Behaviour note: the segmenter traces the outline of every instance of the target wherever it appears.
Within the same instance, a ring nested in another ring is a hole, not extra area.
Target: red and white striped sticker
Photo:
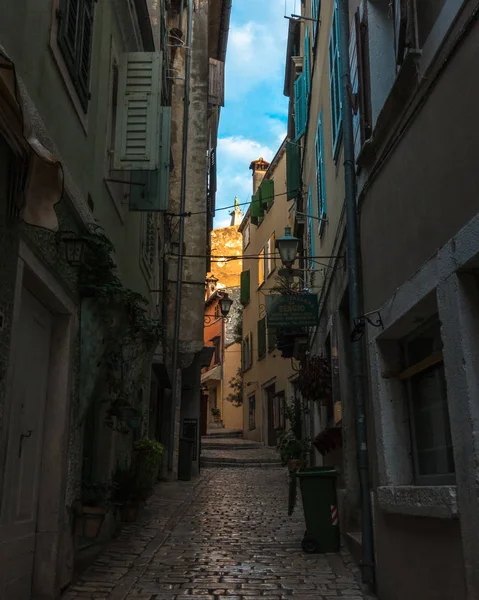
[[[331,505],[331,509],[332,525],[334,526],[338,525],[339,522],[338,511],[337,507],[333,505]]]

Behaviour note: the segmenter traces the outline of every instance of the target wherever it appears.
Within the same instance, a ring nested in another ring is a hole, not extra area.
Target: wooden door
[[[266,388],[267,399],[268,435],[268,446],[276,446],[277,440],[277,432],[275,428],[274,419],[274,404],[275,388],[274,384]]]
[[[20,316],[15,339],[14,370],[4,482],[0,515],[0,599],[5,600],[30,600],[34,558],[37,513],[41,468],[44,417],[47,391],[52,315],[24,288],[22,294]]]

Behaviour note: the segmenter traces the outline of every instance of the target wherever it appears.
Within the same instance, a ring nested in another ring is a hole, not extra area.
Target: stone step
[[[212,432],[212,431],[208,432],[206,436],[203,436],[207,439],[224,438],[242,438],[243,434],[243,430],[229,430],[223,431],[220,430]]]
[[[225,460],[221,462],[210,459],[200,459],[200,468],[204,469],[213,468],[284,468],[281,463],[261,462],[242,462],[232,461],[231,459]]]
[[[202,449],[209,450],[238,450],[255,449],[259,449],[263,447],[262,445],[254,442],[250,443],[245,442],[240,444],[241,443],[235,443],[234,441],[229,443],[221,443],[213,441],[205,440],[203,437],[202,442]]]
[[[360,564],[362,559],[362,532],[348,532],[345,536],[345,541],[347,545],[349,551],[357,564]]]

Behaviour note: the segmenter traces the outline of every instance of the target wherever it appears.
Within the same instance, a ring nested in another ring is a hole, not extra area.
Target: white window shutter
[[[209,103],[216,106],[224,106],[224,62],[211,58],[209,60]]]
[[[159,165],[159,135],[162,68],[162,52],[136,52],[123,54],[120,68],[118,98],[118,109],[115,141],[114,170],[157,170]]]

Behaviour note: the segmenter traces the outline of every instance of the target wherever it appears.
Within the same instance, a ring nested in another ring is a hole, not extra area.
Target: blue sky
[[[283,96],[284,70],[288,22],[284,17],[299,9],[300,0],[233,0],[233,4],[226,61],[225,104],[221,114],[217,156],[218,166],[218,182],[215,227],[227,226],[230,220],[229,210],[217,210],[222,207],[233,205],[235,195],[242,202],[250,201],[252,190],[251,172],[248,168],[251,161],[261,156],[271,161],[286,133],[287,109],[287,98]]]

